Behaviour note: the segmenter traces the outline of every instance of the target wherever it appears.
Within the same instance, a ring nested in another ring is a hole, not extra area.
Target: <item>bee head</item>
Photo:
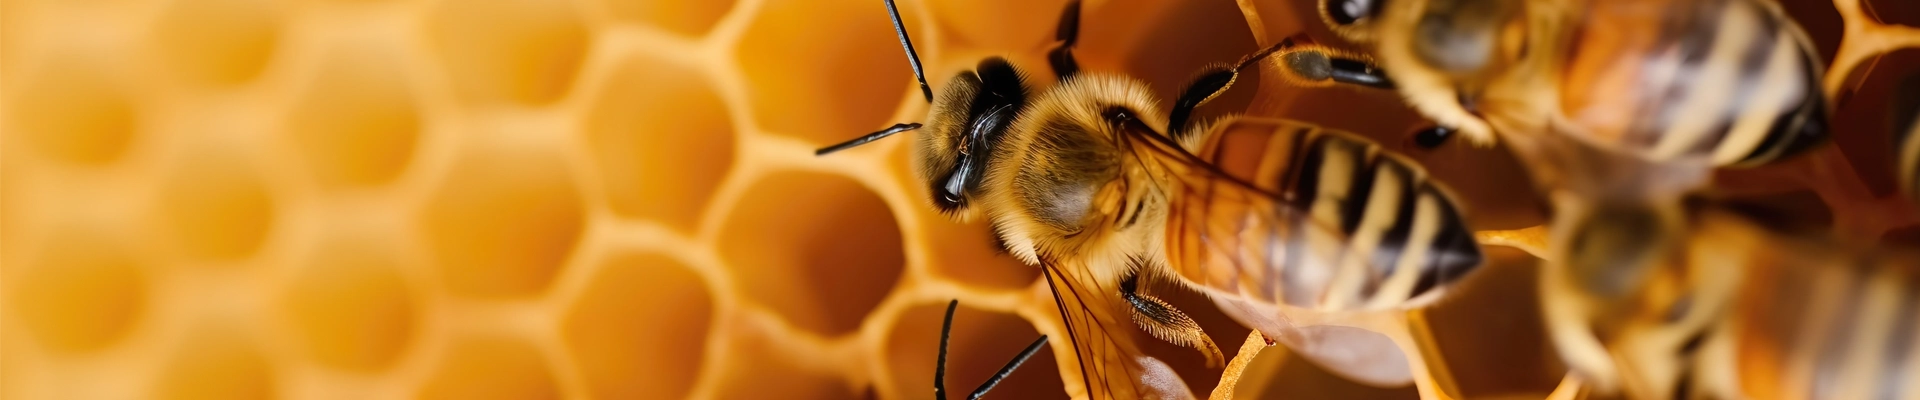
[[[929,185],[931,201],[941,212],[960,220],[970,219],[971,213],[968,207],[971,200],[979,197],[988,163],[1002,137],[1026,105],[1027,90],[1020,74],[1010,63],[999,57],[990,57],[980,62],[974,70],[964,71],[952,78],[937,99],[926,82],[924,70],[906,32],[897,9],[891,0],[886,0],[886,5],[923,95],[931,105],[928,123],[904,123],[817,150],[815,155],[823,155],[862,145],[898,133],[928,127],[930,132],[920,136],[914,151],[916,174]]]
[[[915,172],[928,186],[932,202],[942,212],[965,220],[972,214],[968,206],[973,199],[979,198],[989,159],[993,157],[1002,138],[1017,116],[1026,106],[1026,88],[1021,75],[1004,59],[995,57],[982,60],[974,70],[962,72],[950,80],[931,106],[926,132],[920,135],[914,148]]]
[[[1524,46],[1524,29],[1519,29],[1525,18],[1519,18],[1524,5],[1518,0],[1430,0],[1414,19],[1412,43],[1414,53],[1426,66],[1456,77],[1467,77],[1491,72],[1490,68],[1511,61]]]

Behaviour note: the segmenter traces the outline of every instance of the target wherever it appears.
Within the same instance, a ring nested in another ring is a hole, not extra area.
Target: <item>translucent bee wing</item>
[[[1408,358],[1396,343],[1384,334],[1356,327],[1332,325],[1320,325],[1303,327],[1278,336],[1276,340],[1286,345],[1289,350],[1306,357],[1325,369],[1351,380],[1376,386],[1387,387],[1406,385],[1412,382],[1413,378]]]
[[[1169,269],[1192,284],[1257,301],[1328,312],[1391,310],[1416,307],[1439,298],[1452,284],[1476,271],[1485,259],[1447,189],[1427,179],[1424,170],[1408,159],[1382,150],[1375,143],[1349,134],[1296,123],[1239,119],[1213,133],[1196,156],[1151,132],[1126,134],[1135,156],[1167,197],[1165,257]]]
[[[1381,387],[1402,386],[1414,381],[1408,357],[1400,346],[1388,336],[1366,328],[1338,325],[1296,325],[1277,305],[1252,303],[1235,296],[1212,296],[1216,304],[1224,313],[1245,325],[1260,331],[1286,347],[1291,352],[1302,356],[1334,374],[1353,381]]]
[[[1369,140],[1298,124],[1276,124],[1257,129],[1230,128],[1216,133],[1196,156],[1145,129],[1122,129],[1141,164],[1163,178],[1157,182],[1170,197],[1165,250],[1171,271],[1210,293],[1223,310],[1331,371],[1356,381],[1386,386],[1407,384],[1414,378],[1404,347],[1394,337],[1406,338],[1406,324],[1395,322],[1405,310],[1437,299],[1449,285],[1476,270],[1484,258],[1445,190],[1425,180],[1424,172],[1409,160],[1381,152]]]
[[[1142,356],[1134,358],[1133,362],[1139,367],[1139,379],[1141,386],[1140,398],[1151,399],[1196,399],[1190,388],[1186,385],[1179,375],[1172,370],[1167,364],[1155,358]]]
[[[1075,362],[1060,364],[1061,372],[1067,376],[1068,391],[1077,398],[1102,399],[1193,399],[1193,393],[1176,372],[1163,362],[1143,354],[1133,341],[1134,325],[1129,319],[1118,296],[1119,288],[1102,285],[1091,277],[1084,266],[1064,265],[1054,261],[1042,259],[1040,265],[1067,335],[1068,341],[1053,341],[1055,346],[1070,346]]]

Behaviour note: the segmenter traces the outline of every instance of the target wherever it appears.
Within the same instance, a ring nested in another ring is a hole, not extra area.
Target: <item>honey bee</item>
[[[931,104],[926,123],[904,123],[816,151],[824,155],[911,130],[924,130],[913,147],[914,172],[928,187],[934,207],[957,220],[984,217],[1012,256],[1040,268],[1050,288],[1078,363],[1082,395],[1096,398],[1187,397],[1185,386],[1161,363],[1141,355],[1128,332],[1109,330],[1130,323],[1153,337],[1202,352],[1212,367],[1221,364],[1220,350],[1191,317],[1143,290],[1144,282],[1167,281],[1208,294],[1234,318],[1341,374],[1364,382],[1390,384],[1411,381],[1409,361],[1395,340],[1362,327],[1306,325],[1328,314],[1366,312],[1394,313],[1431,303],[1481,265],[1484,257],[1451,194],[1415,163],[1355,135],[1290,121],[1243,118],[1200,124],[1189,118],[1194,109],[1228,89],[1243,72],[1291,44],[1283,43],[1254,52],[1234,64],[1207,68],[1163,114],[1144,83],[1124,76],[1080,70],[1073,56],[1081,3],[1072,0],[1062,13],[1057,45],[1048,54],[1056,83],[1036,91],[1006,59],[988,58],[948,81],[938,97],[923,83],[922,92]],[[903,29],[897,29],[911,60],[914,53]],[[890,1],[886,2],[897,28],[902,24]],[[911,61],[916,76],[925,83],[918,60]]]
[[[1804,151],[1826,139],[1827,105],[1818,86],[1823,70],[1808,36],[1769,0],[1322,0],[1321,19],[1347,39],[1371,45],[1381,71],[1416,109],[1476,145],[1492,144],[1495,131],[1507,137],[1552,133],[1572,135],[1589,143],[1659,161],[1702,158],[1716,166],[1754,166]],[[1303,48],[1298,51],[1325,52],[1323,48]]]
[[[1480,147],[1501,141],[1522,161],[1553,207],[1551,281],[1543,282],[1543,302],[1623,302],[1625,308],[1650,285],[1661,261],[1686,241],[1688,214],[1682,202],[1706,188],[1714,168],[1762,166],[1807,151],[1826,141],[1828,107],[1819,86],[1823,71],[1807,35],[1770,0],[1322,0],[1320,17],[1341,36],[1370,47],[1373,58],[1344,63],[1307,62],[1340,57],[1318,46],[1298,49],[1332,56],[1282,54],[1301,63],[1283,63],[1293,76],[1318,77],[1315,68],[1381,75],[1416,110],[1442,127],[1415,134],[1414,143],[1434,147],[1454,136]],[[1600,378],[1601,386],[1618,383]]]
[[[1279,57],[1300,62],[1281,63],[1295,80],[1338,82],[1351,80],[1314,78],[1348,75],[1378,76],[1367,80],[1387,82],[1415,109],[1440,126],[1416,133],[1412,142],[1432,148],[1457,137],[1479,147],[1495,143],[1495,132],[1528,166],[1536,181],[1589,204],[1562,208],[1660,207],[1645,213],[1671,214],[1679,197],[1706,185],[1706,171],[1716,166],[1739,167],[1761,165],[1805,152],[1826,141],[1828,107],[1818,85],[1823,71],[1808,36],[1770,0],[1321,0],[1320,18],[1340,36],[1370,47],[1372,58],[1345,56],[1318,46],[1303,46]]]
[[[1911,398],[1920,390],[1907,384],[1920,376],[1920,345],[1920,259],[1904,249],[1848,246],[1823,236],[1769,231],[1746,216],[1722,210],[1692,211],[1686,233],[1626,301],[1559,296],[1547,302],[1549,332],[1577,380],[1593,383],[1589,388],[1605,393],[1619,391],[1632,398]],[[1571,289],[1551,284],[1568,280],[1543,276],[1544,290]]]
[[[1028,359],[1038,352],[1042,346],[1047,344],[1048,338],[1045,334],[1041,336],[1019,353],[1004,366],[980,385],[965,398],[969,400],[979,399],[989,392],[1001,381],[1012,374],[1016,370]],[[946,400],[945,375],[946,362],[954,313],[958,304],[957,300],[951,300],[946,310],[941,331],[937,361],[934,380],[934,392],[936,400]]]

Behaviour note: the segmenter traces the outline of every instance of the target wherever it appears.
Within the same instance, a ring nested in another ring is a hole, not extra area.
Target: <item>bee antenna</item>
[[[816,150],[816,156],[824,155],[859,146],[897,133],[914,130],[921,128],[923,124],[917,123],[898,123],[888,128],[855,138],[847,141],[821,148]]]
[[[922,65],[904,27],[902,20],[893,0],[883,0],[889,12],[893,25],[907,55],[915,76],[927,102],[932,103],[932,94],[930,88],[924,76],[924,70]]]
[[[991,377],[977,388],[967,399],[971,400],[978,399],[982,397],[1001,381],[1007,377],[1042,348],[1047,342],[1048,336],[1042,335],[1027,347],[1015,358],[1011,360]]]
[[[1037,340],[1028,346],[993,375],[974,390],[966,399],[975,400],[982,397],[1040,350],[1047,342],[1047,335],[1041,335]],[[940,337],[939,349],[934,382],[935,399],[946,400],[946,392],[944,378],[953,317],[958,301],[955,299],[950,301],[946,311]]]
[[[940,338],[938,356],[934,381],[935,398],[939,400],[946,400],[946,393],[944,379],[948,349],[953,317],[958,301],[955,299],[950,301],[946,311]]]

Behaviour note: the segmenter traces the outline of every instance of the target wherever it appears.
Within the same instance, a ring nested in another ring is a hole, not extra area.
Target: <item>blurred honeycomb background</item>
[[[819,159],[811,149],[926,114],[880,1],[863,0],[0,0],[0,397],[12,399],[657,398],[928,398],[943,305],[960,298],[948,385],[971,389],[1038,333],[1059,336],[1058,316],[1037,271],[996,253],[983,225],[952,223],[927,206],[924,189],[906,172],[909,140],[893,140]],[[1266,41],[1303,31],[1332,42],[1307,1],[1089,1],[1078,52],[1085,67],[1141,76],[1166,99],[1202,65],[1232,61]],[[1439,379],[1449,396],[1537,398],[1551,389],[1562,371],[1538,333],[1531,257],[1496,247],[1493,271],[1423,317],[1434,325],[1425,335],[1445,358]],[[1039,78],[1062,0],[903,0],[900,8],[935,86],[987,55],[1005,55]],[[1877,173],[1897,81],[1920,69],[1920,52],[1897,42],[1840,56],[1860,65],[1830,83],[1841,90],[1840,143],[1875,193],[1890,194],[1891,175]],[[1240,90],[1217,100],[1206,115],[1257,110],[1367,134],[1395,147],[1420,122],[1388,93],[1259,85],[1257,74]],[[1484,230],[1539,224],[1545,214],[1518,183],[1521,167],[1500,150],[1450,149],[1415,155],[1462,193]],[[1272,349],[1263,355],[1240,394],[1276,398],[1413,398],[1413,388],[1365,388]],[[1825,0],[1787,1],[1831,60],[1847,27],[1868,23],[1920,24],[1920,7],[1907,0],[1870,0],[1847,21]],[[996,391],[1013,398],[1066,396],[1060,352],[1046,350]],[[1246,332],[1191,292],[1166,294],[1202,322],[1231,355]],[[1219,377],[1191,352],[1143,339],[1203,397]],[[1261,29],[1250,29],[1243,4],[1257,4]]]

